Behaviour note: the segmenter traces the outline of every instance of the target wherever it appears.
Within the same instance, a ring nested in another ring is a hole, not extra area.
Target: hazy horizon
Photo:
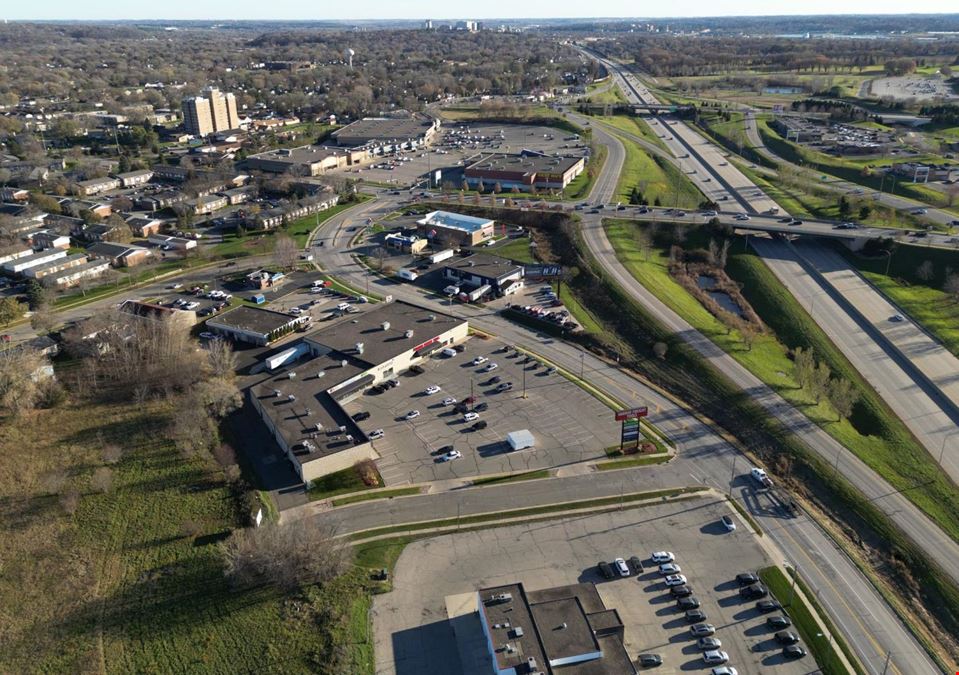
[[[490,20],[609,19],[671,19],[772,16],[808,16],[957,14],[954,0],[928,0],[920,11],[911,7],[906,11],[901,3],[890,0],[848,0],[838,12],[833,0],[810,0],[795,7],[796,12],[779,5],[772,6],[765,0],[734,0],[725,2],[720,6],[700,0],[679,0],[668,4],[668,13],[625,0],[600,0],[590,3],[567,3],[542,0],[531,0],[520,5],[504,0],[489,0],[472,13],[464,12],[457,16],[437,16],[435,3],[418,0],[399,3],[374,0],[324,7],[322,13],[316,15],[293,0],[276,0],[268,5],[252,0],[239,0],[211,9],[211,4],[171,0],[153,15],[145,15],[142,6],[124,2],[90,2],[83,4],[61,0],[49,0],[43,3],[21,3],[7,8],[0,18],[15,21],[95,21],[124,20],[176,21],[182,20],[223,21],[237,20],[276,21],[304,20],[308,21],[426,20],[447,21],[462,19]]]

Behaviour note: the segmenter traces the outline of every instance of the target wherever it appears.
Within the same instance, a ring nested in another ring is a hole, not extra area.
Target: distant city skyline
[[[663,4],[641,4],[628,0],[599,0],[589,3],[548,0],[529,0],[524,3],[502,0],[492,0],[458,11],[456,16],[444,16],[450,9],[425,0],[410,0],[400,3],[383,0],[364,0],[352,3],[333,3],[316,10],[298,1],[278,0],[268,3],[250,0],[235,0],[230,3],[212,4],[173,0],[148,10],[142,4],[94,0],[85,4],[62,0],[47,0],[41,3],[12,3],[0,13],[0,18],[8,20],[277,20],[424,20],[445,21],[459,19],[631,18],[636,17],[652,19],[731,16],[944,13],[956,13],[955,0],[927,0],[918,7],[891,0],[848,0],[840,5],[831,0],[811,0],[786,6],[766,0],[728,0],[718,4],[701,0],[678,0]]]

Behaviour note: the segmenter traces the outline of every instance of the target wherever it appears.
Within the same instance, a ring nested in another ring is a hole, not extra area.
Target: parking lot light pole
[[[729,485],[729,495],[732,496],[732,490],[735,477],[736,462],[738,458],[738,455],[734,454]]]
[[[580,357],[581,359],[580,378],[582,381],[584,374],[584,365],[585,353],[581,350]]]
[[[798,566],[793,567],[792,582],[789,599],[787,606],[791,607],[794,598],[796,583],[798,578],[799,572]]]
[[[523,391],[522,398],[526,399],[527,397],[526,386],[526,370],[525,364],[522,370],[523,376]]]

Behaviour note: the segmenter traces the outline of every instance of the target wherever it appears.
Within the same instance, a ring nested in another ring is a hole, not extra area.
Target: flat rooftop
[[[421,219],[416,222],[420,225],[429,226],[434,226],[463,231],[469,233],[475,232],[495,222],[492,220],[444,211],[435,211],[427,214]]]
[[[431,119],[419,117],[411,118],[365,118],[356,121],[334,132],[332,136],[338,140],[342,138],[361,144],[368,141],[404,141],[422,136],[434,125]]]
[[[287,325],[298,320],[297,318],[287,314],[265,309],[256,308],[245,306],[239,306],[207,321],[207,325],[219,326],[252,332],[258,334],[266,335]]]
[[[479,276],[497,278],[515,271],[521,266],[507,259],[483,253],[477,253],[467,257],[455,259],[447,263],[446,267],[459,270],[468,271]]]
[[[304,337],[308,342],[349,356],[372,367],[379,365],[461,324],[464,320],[400,301],[379,304],[364,312],[346,315],[334,323],[326,325]],[[364,343],[362,356],[356,352],[356,343]],[[412,331],[412,337],[406,338],[406,331]],[[388,329],[383,329],[383,322],[389,323]]]
[[[493,646],[498,668],[501,670],[526,664],[529,658],[534,658],[539,670],[547,672],[548,664],[544,648],[538,637],[532,614],[522,584],[517,583],[502,586],[480,589],[479,600],[483,605],[488,630]],[[512,598],[508,601],[493,600],[494,596],[503,596],[507,594]],[[516,637],[515,628],[522,628],[523,637]],[[513,652],[505,650],[506,644],[512,645]]]
[[[466,172],[506,172],[526,174],[555,173],[563,174],[584,160],[580,157],[566,157],[543,155],[537,153],[529,154],[521,153],[519,154],[499,154],[487,155],[467,167]]]
[[[330,156],[346,155],[348,150],[342,147],[315,145],[306,145],[288,149],[276,149],[252,155],[246,159],[296,164],[304,164],[321,161]]]

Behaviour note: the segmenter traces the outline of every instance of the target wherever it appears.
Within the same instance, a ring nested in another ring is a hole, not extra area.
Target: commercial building
[[[361,459],[376,459],[377,455],[370,441],[343,410],[343,404],[377,383],[394,377],[442,348],[466,340],[468,329],[467,321],[401,302],[391,302],[376,306],[365,312],[351,314],[308,335],[299,344],[290,347],[290,359],[280,353],[274,362],[278,364],[268,377],[251,387],[248,393],[251,402],[302,480],[307,482],[348,467]]]
[[[389,118],[364,118],[333,132],[332,136],[339,146],[355,147],[364,146],[373,154],[381,154],[399,149],[409,149],[430,144],[440,125],[439,121],[428,117],[416,116]]]
[[[308,317],[297,317],[275,311],[244,306],[239,306],[213,318],[207,320],[206,325],[209,330],[232,340],[261,346],[265,346],[296,329],[300,325],[309,321]]]
[[[891,172],[899,176],[901,176],[913,182],[943,181],[943,182],[959,180],[959,165],[946,164],[934,165],[907,162],[905,163],[896,163],[892,165]]]
[[[235,97],[232,93],[224,93],[213,87],[204,90],[204,95],[182,100],[182,107],[185,131],[198,138],[207,136],[215,132],[238,128],[240,124]]]
[[[287,173],[298,176],[319,176],[331,170],[359,164],[369,159],[370,154],[366,149],[362,149],[328,146],[306,145],[288,149],[277,149],[249,156],[245,161],[246,168],[272,173]]]
[[[594,584],[581,583],[528,592],[521,582],[478,590],[476,597],[476,607],[495,675],[518,675],[522,673],[538,673],[545,675],[635,675],[636,670],[624,646],[624,626],[616,609],[607,609]]]
[[[266,290],[274,287],[280,284],[286,279],[286,275],[281,271],[258,270],[246,275],[247,287],[256,290]]]
[[[458,246],[475,246],[494,237],[494,221],[446,211],[434,211],[427,214],[421,219],[417,221],[417,229],[418,233],[443,248],[451,245]]]
[[[157,304],[132,300],[126,300],[119,305],[120,311],[145,320],[160,321],[167,321],[177,324],[186,329],[190,329],[196,322],[196,311],[186,310],[162,306]]]
[[[485,254],[475,254],[468,257],[453,260],[444,266],[443,277],[454,285],[461,287],[465,285],[474,289],[488,286],[493,295],[500,296],[509,294],[521,288],[524,271],[522,267],[507,259]]]
[[[390,233],[385,236],[384,241],[385,245],[389,248],[397,249],[406,253],[415,254],[421,253],[429,243],[427,239],[411,235],[404,235],[397,233]]]
[[[542,190],[562,190],[585,170],[585,159],[581,157],[558,157],[530,151],[524,151],[518,154],[500,154],[488,155],[467,167],[463,177],[471,189],[491,190],[498,186],[499,190],[507,191],[514,189],[521,191]]]

